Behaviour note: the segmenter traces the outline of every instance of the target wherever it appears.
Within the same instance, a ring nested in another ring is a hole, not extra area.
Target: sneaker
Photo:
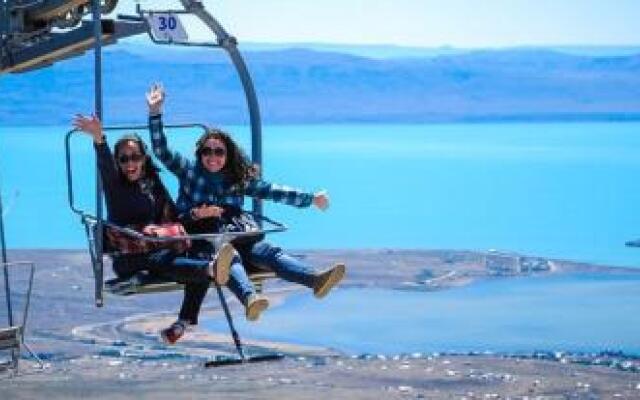
[[[184,334],[186,330],[185,322],[181,321],[176,321],[169,327],[161,330],[160,334],[163,342],[168,345],[172,345],[176,343]]]
[[[322,298],[327,295],[329,291],[341,281],[344,277],[346,268],[343,263],[336,264],[330,269],[317,275],[315,284],[313,288],[314,294],[316,298]]]
[[[230,267],[236,252],[233,246],[229,243],[224,243],[219,249],[210,265],[210,276],[220,285],[225,285],[229,279]]]
[[[249,296],[246,301],[245,305],[246,319],[250,321],[254,321],[258,320],[261,314],[264,310],[268,308],[269,302],[267,298],[263,296],[254,293]]]

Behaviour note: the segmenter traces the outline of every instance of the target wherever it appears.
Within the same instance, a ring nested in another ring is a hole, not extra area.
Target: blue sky
[[[244,41],[277,43],[304,42],[347,44],[389,44],[425,47],[443,46],[466,47],[503,47],[529,45],[640,45],[640,0],[397,0],[204,0],[205,5],[229,31]],[[177,0],[141,0],[142,7],[149,8],[175,7]],[[133,0],[121,0],[117,11],[132,13]]]

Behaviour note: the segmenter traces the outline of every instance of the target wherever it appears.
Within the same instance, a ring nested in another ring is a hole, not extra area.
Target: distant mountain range
[[[496,50],[426,49],[381,46],[332,48],[328,45],[302,45],[298,46],[248,44],[243,52],[254,80],[265,123],[424,122],[564,120],[640,120],[640,48],[523,48]],[[151,82],[162,81],[168,92],[166,119],[176,122],[243,123],[247,122],[246,107],[241,86],[227,57],[220,51],[186,48],[179,49],[127,43],[105,49],[104,70],[105,117],[108,123],[145,122],[144,93]],[[74,113],[91,111],[93,107],[93,58],[90,54],[58,63],[50,68],[19,75],[0,75],[0,125],[67,124]]]

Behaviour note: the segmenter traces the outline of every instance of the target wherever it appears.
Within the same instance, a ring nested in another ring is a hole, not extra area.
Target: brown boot
[[[236,252],[233,246],[229,243],[224,243],[219,249],[210,265],[210,276],[220,285],[225,285],[229,279],[230,267]]]
[[[329,291],[341,281],[344,277],[346,269],[345,265],[341,263],[336,263],[332,268],[321,273],[317,275],[315,284],[313,288],[314,294],[316,298],[322,298],[327,295]]]
[[[253,293],[246,299],[245,305],[246,319],[250,321],[254,321],[258,320],[261,314],[264,310],[268,308],[269,302],[267,298],[261,295]]]

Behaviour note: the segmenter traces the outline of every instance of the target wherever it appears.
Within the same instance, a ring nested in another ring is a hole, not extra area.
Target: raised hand
[[[150,115],[156,115],[161,113],[163,104],[165,97],[165,93],[163,88],[161,84],[155,83],[152,86],[146,96],[147,103]]]
[[[314,194],[313,203],[316,207],[322,211],[325,211],[329,206],[329,198],[327,192],[326,193],[325,189]]]
[[[74,128],[91,135],[95,143],[103,143],[104,139],[104,133],[103,135],[102,125],[99,119],[94,115],[87,117],[77,113],[72,122]]]

